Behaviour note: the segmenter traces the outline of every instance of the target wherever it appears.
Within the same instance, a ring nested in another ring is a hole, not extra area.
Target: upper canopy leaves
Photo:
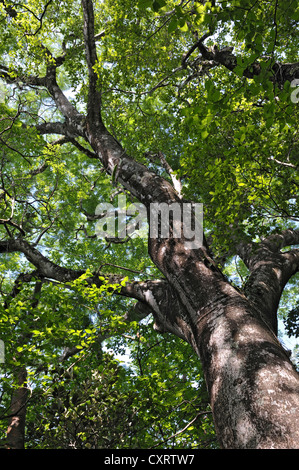
[[[91,334],[93,340],[96,310],[86,316],[89,303],[77,304],[65,288],[43,286],[44,297],[40,304],[41,318],[31,300],[34,275],[40,280],[31,250],[35,248],[51,261],[52,275],[58,266],[66,266],[72,275],[90,269],[93,273],[130,271],[130,277],[138,281],[161,276],[148,258],[146,243],[139,239],[113,244],[95,239],[95,209],[100,202],[114,202],[119,190],[117,164],[113,168],[112,179],[101,170],[105,155],[99,155],[88,140],[86,129],[98,118],[121,145],[123,152],[170,182],[174,175],[181,179],[184,197],[195,202],[204,202],[205,229],[214,252],[225,256],[235,254],[239,241],[256,239],[278,229],[294,226],[298,221],[298,91],[299,68],[297,62],[299,8],[295,1],[257,2],[253,0],[224,2],[157,0],[117,0],[93,1],[94,24],[87,24],[91,16],[84,21],[81,2],[65,0],[59,2],[28,0],[20,2],[2,0],[0,4],[1,59],[0,64],[1,87],[0,91],[1,249],[7,271],[2,287],[4,297],[18,288],[11,280],[28,270],[30,289],[11,303],[10,318],[5,312],[1,328],[11,334],[11,324],[21,323],[14,335],[27,323],[34,336],[23,338],[19,353],[27,351],[32,365],[46,351],[52,361],[64,346],[81,346]],[[101,304],[97,326],[123,331],[122,320],[110,314],[122,301],[110,298]],[[26,248],[17,255],[11,248],[12,240],[17,240],[16,246]],[[124,287],[125,294],[139,299],[132,283],[131,292]],[[75,321],[67,343],[68,318]],[[32,347],[37,338],[41,346],[36,356]],[[49,330],[59,319],[59,331]],[[139,342],[135,349],[137,360],[140,350]],[[57,275],[56,282],[64,282]]]

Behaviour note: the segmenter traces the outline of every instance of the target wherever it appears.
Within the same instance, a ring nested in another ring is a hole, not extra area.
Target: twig
[[[184,428],[173,434],[161,442],[151,447],[154,448],[161,445],[162,444],[184,432],[202,415],[206,415],[207,414],[212,413],[212,411],[202,411],[198,413]]]

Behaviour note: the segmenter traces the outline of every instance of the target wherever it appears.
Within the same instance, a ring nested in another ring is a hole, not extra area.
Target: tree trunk
[[[22,368],[18,373],[17,381],[19,386],[13,392],[11,402],[10,413],[11,417],[7,431],[7,447],[10,449],[24,449],[25,433],[26,410],[27,406],[28,393],[28,389],[26,385],[27,373],[26,368]]]
[[[198,342],[202,364],[205,375],[218,437],[222,446],[226,448],[252,448],[256,449],[275,448],[299,448],[299,377],[285,352],[273,333],[261,319],[255,308],[245,299],[240,296],[233,295],[214,302],[201,313],[198,323]]]
[[[171,250],[167,249],[168,241],[161,243],[152,240],[150,244],[152,258],[172,285],[185,309],[176,309],[177,316],[168,305],[168,315],[161,330],[174,332],[179,329],[182,336],[189,342],[200,357],[208,389],[218,439],[222,447],[239,449],[252,448],[258,449],[275,448],[299,448],[299,376],[273,331],[271,320],[277,314],[276,310],[265,312],[229,284],[211,264],[207,266],[208,255],[204,248],[188,253],[181,244],[172,244]],[[160,311],[158,324],[163,324],[163,315]],[[265,291],[271,290],[272,286],[265,284]],[[266,262],[266,273],[269,266]]]

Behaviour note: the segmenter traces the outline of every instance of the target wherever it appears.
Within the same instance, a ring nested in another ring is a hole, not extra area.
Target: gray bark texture
[[[165,280],[126,283],[120,294],[137,300],[135,315],[140,317],[152,313],[155,319],[155,327],[158,331],[174,334],[187,341],[191,345],[201,361],[205,376],[219,442],[222,447],[236,449],[299,448],[299,377],[286,352],[277,338],[277,310],[282,291],[289,280],[299,269],[299,249],[281,252],[282,247],[299,245],[299,230],[288,230],[257,243],[239,245],[236,250],[250,271],[245,294],[241,293],[228,282],[215,263],[205,239],[202,246],[196,249],[187,249],[183,239],[169,238],[149,239],[148,249],[151,259],[165,276]],[[43,78],[28,78],[28,83],[46,88],[65,119],[64,123],[47,123],[40,125],[38,129],[42,134],[55,132],[66,136],[71,142],[82,136],[92,149],[88,154],[93,159],[97,158],[105,170],[110,175],[149,209],[151,202],[183,204],[180,195],[170,183],[133,159],[106,129],[101,117],[101,97],[94,68],[97,59],[94,35],[93,12],[92,0],[82,0],[86,57],[89,74],[89,94],[87,116],[81,115],[68,100],[58,86],[56,80],[56,69],[63,62],[62,58],[49,68]],[[0,253],[18,251],[23,253],[36,269],[35,276],[66,282],[77,278],[84,273],[55,265],[25,240],[19,238],[0,242]],[[231,51],[208,51],[199,42],[198,47],[203,57],[221,64],[231,69],[235,66],[235,59]],[[13,406],[21,407],[27,392],[20,381],[19,395],[13,398]],[[17,419],[17,411],[9,427],[10,436],[18,428],[23,433],[23,424]],[[96,273],[90,282],[100,284]],[[293,67],[296,77],[298,67]]]

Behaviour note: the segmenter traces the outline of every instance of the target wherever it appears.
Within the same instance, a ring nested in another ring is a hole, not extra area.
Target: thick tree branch
[[[265,321],[272,326],[273,330],[277,335],[277,310],[282,292],[289,279],[299,270],[299,250],[295,249],[285,252],[279,251],[285,247],[299,244],[299,230],[293,230],[289,229],[277,234],[271,235],[263,240],[259,244],[252,243],[244,245],[240,244],[238,248],[238,253],[241,257],[250,271],[250,275],[245,287],[245,291],[248,298],[254,302],[262,313]]]
[[[185,307],[173,289],[166,280],[154,280],[127,282],[117,293],[122,296],[134,299],[138,301],[135,311],[136,316],[143,316],[152,313],[156,321],[155,325],[155,329],[161,332],[169,332],[178,336],[191,343],[192,339],[182,320],[186,315]],[[51,261],[43,255],[35,248],[26,241],[21,239],[11,240],[0,242],[0,253],[10,253],[18,251],[24,254],[30,263],[34,265],[36,269],[35,273],[28,274],[26,279],[22,277],[22,281],[27,280],[31,280],[33,274],[43,278],[55,280],[62,283],[71,282],[85,274],[85,270],[75,270],[59,266]],[[99,278],[99,274],[95,273],[86,281],[99,287],[104,283]],[[107,281],[113,284],[120,283],[124,276],[112,275],[104,275]],[[132,316],[132,311],[128,317]]]
[[[80,135],[84,135],[83,129],[84,123],[84,118],[71,103],[58,85],[56,78],[56,69],[64,62],[64,57],[60,57],[55,59],[47,48],[43,47],[46,51],[46,53],[51,59],[50,66],[48,63],[46,74],[44,77],[40,77],[27,75],[17,70],[12,70],[4,65],[0,65],[0,77],[4,78],[8,84],[14,84],[18,85],[23,84],[27,86],[34,86],[47,88],[56,105],[69,124],[69,128],[72,128],[76,130],[76,136]],[[46,125],[42,125],[41,130],[49,134],[50,124],[46,130]],[[58,123],[54,123],[57,129],[58,127]],[[63,135],[66,135],[64,130]]]
[[[21,73],[19,71],[13,70],[3,64],[0,64],[0,77],[4,79],[5,80],[7,84],[18,84],[22,83],[29,86],[45,86],[45,78],[43,77],[32,76]]]
[[[203,59],[211,61],[217,64],[217,63],[234,72],[238,63],[237,56],[233,54],[233,47],[225,47],[219,50],[216,46],[212,48],[207,48],[202,41],[199,41],[195,44],[200,52]],[[271,74],[270,79],[282,86],[287,81],[291,81],[299,78],[299,62],[295,63],[287,63],[285,64],[277,62],[273,63],[269,62],[269,70]],[[260,63],[256,61],[245,68],[242,75],[247,78],[252,78],[262,72],[262,67]]]
[[[68,121],[64,122],[47,122],[35,125],[36,130],[42,135],[55,134],[66,136],[70,139],[74,139],[80,136],[84,136],[84,133],[79,133],[82,129],[77,126],[72,124],[72,121]]]
[[[274,252],[277,252],[282,248],[289,246],[295,245],[299,245],[299,229],[295,230],[296,229],[287,229],[281,232],[282,233],[273,234],[266,238],[262,243],[267,246]]]
[[[299,244],[299,230],[291,229],[287,229],[279,233],[272,234],[257,244],[253,243],[240,243],[237,248],[237,252],[251,272],[254,269],[255,257],[258,247],[267,247],[270,251],[274,253],[278,253],[282,248],[290,246]]]
[[[57,83],[56,76],[56,65],[48,67],[46,76],[44,80],[45,85],[52,97],[55,103],[62,114],[62,115],[74,125],[76,126],[77,132],[81,135],[83,134],[84,116],[78,112],[76,108],[70,102],[60,88]]]
[[[52,279],[62,283],[70,282],[76,280],[85,273],[85,270],[76,270],[60,266],[50,260],[42,254],[33,246],[25,240],[20,238],[18,239],[10,239],[6,241],[0,241],[0,253],[9,253],[18,252],[23,253],[29,262],[34,265],[36,269],[35,274],[43,278]],[[147,282],[136,282],[129,283],[122,287],[119,293],[124,296],[133,298],[139,301],[146,302],[146,297],[144,293],[146,291],[150,288]],[[118,275],[101,274],[101,278],[105,276],[106,280],[113,284],[120,283],[124,276]],[[89,280],[91,284],[96,284],[99,288],[103,283],[103,281],[99,279],[99,275],[96,271]],[[156,284],[151,281],[151,288],[156,286],[161,281],[156,281]]]
[[[67,121],[63,122],[47,122],[39,124],[35,126],[36,130],[42,135],[55,134],[66,136],[64,140],[62,139],[52,143],[55,145],[58,144],[69,143],[73,144],[80,152],[85,153],[88,157],[98,159],[97,155],[89,149],[80,144],[76,139],[78,137],[85,137],[85,132],[80,135],[79,133],[81,129],[77,126],[73,126],[71,121]]]
[[[25,240],[20,238],[21,239],[11,239],[0,242],[0,253],[7,253],[20,252],[24,254],[29,262],[34,265],[37,269],[40,276],[45,277],[50,279],[54,279],[60,282],[68,282],[72,281],[76,279],[83,274],[84,274],[84,270],[74,270],[58,266],[43,255],[34,247]]]
[[[96,44],[94,30],[94,17],[93,4],[92,0],[82,0],[83,14],[84,23],[83,28],[86,58],[87,62],[89,79],[89,88],[87,110],[88,111],[87,115],[88,125],[94,129],[100,125],[101,121],[100,111],[101,107],[101,92],[97,89],[98,77],[95,71],[95,66],[97,62]]]

